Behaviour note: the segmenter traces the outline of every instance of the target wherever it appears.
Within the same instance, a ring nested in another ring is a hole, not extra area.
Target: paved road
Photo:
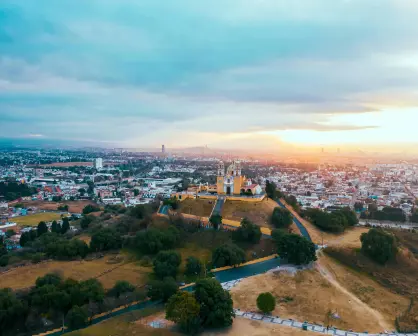
[[[307,230],[301,222],[292,214],[293,220],[296,225],[299,229],[302,235],[310,241],[312,241],[312,240]],[[287,207],[279,200],[277,200],[277,203],[282,207],[287,209]]]

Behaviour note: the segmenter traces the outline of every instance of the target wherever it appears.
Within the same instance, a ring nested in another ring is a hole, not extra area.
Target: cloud
[[[34,133],[53,138],[121,142],[134,145],[155,145],[161,142],[187,144],[196,145],[196,132],[207,135],[206,141],[228,136],[284,130],[315,130],[319,132],[369,130],[379,127],[373,124],[357,125],[355,115],[392,108],[417,106],[418,70],[418,27],[415,22],[418,8],[415,2],[407,0],[335,1],[214,0],[209,4],[187,0],[160,3],[155,1],[67,0],[41,0],[34,2],[23,0],[3,0],[0,5],[0,132],[5,136]],[[354,116],[344,124],[330,124],[334,115]]]

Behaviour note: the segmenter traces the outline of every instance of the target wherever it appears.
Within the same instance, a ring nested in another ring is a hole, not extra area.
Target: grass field
[[[257,311],[256,302],[257,296],[263,292],[271,292],[276,298],[278,304],[272,314],[301,321],[308,321],[327,325],[328,323],[346,330],[351,329],[358,331],[380,332],[389,326],[393,331],[395,317],[408,306],[408,300],[398,295],[394,294],[368,278],[352,273],[347,269],[337,265],[331,270],[337,274],[337,278],[342,285],[348,284],[352,287],[346,290],[354,289],[358,291],[352,294],[360,295],[363,299],[368,298],[371,308],[366,304],[360,304],[353,299],[352,295],[331,283],[317,269],[301,271],[294,275],[283,272],[276,274],[265,274],[245,279],[231,291],[235,307],[245,310]],[[383,307],[382,314],[385,318],[381,324],[377,323],[374,308]],[[339,315],[339,319],[332,318],[329,322],[327,315],[330,311]]]
[[[2,288],[8,287],[14,289],[19,289],[29,287],[34,285],[37,278],[51,272],[57,272],[65,277],[70,277],[77,280],[84,280],[98,276],[105,271],[113,269],[112,271],[99,277],[105,288],[111,288],[117,280],[126,280],[135,285],[140,286],[145,284],[152,269],[140,266],[136,263],[124,263],[127,258],[123,256],[120,259],[113,256],[106,256],[103,258],[91,261],[54,261],[33,265],[16,268],[10,272],[0,275],[0,283]]]
[[[50,221],[57,220],[61,219],[61,215],[57,213],[36,213],[36,214],[18,217],[11,218],[10,221],[15,222],[19,225],[22,226],[37,226],[41,220],[42,221],[48,222]]]
[[[257,225],[267,227],[271,227],[270,218],[272,214],[275,207],[279,207],[277,203],[270,199],[265,199],[260,202],[249,202],[235,201],[227,200],[223,207],[222,214],[223,218],[237,221],[241,221],[245,217]]]
[[[407,331],[416,330],[418,323],[418,259],[405,246],[400,249],[395,260],[389,262],[383,266],[375,263],[357,250],[352,248],[346,248],[330,247],[325,250],[326,254],[343,265],[347,266],[357,272],[368,276],[390,291],[403,296],[408,299],[413,299],[410,309],[404,311],[402,317],[398,320],[402,329]]]
[[[163,329],[156,329],[146,326],[146,323],[141,324],[139,323],[132,323],[139,319],[146,321],[148,316],[161,312],[164,307],[158,306],[155,308],[147,308],[143,310],[130,312],[89,327],[84,329],[72,332],[67,335],[72,336],[121,336],[128,335],[126,336],[138,335],[161,336],[172,336],[179,335],[181,334]]]
[[[216,201],[215,200],[197,199],[192,199],[188,198],[181,202],[180,203],[179,211],[186,214],[189,214],[202,217],[209,217]]]

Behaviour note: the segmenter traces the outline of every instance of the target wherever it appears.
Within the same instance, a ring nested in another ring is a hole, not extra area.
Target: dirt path
[[[365,303],[360,300],[359,298],[349,291],[336,280],[330,272],[321,262],[320,257],[316,263],[316,267],[322,276],[335,287],[351,298],[354,304],[356,304],[361,307],[375,317],[377,322],[381,328],[385,331],[393,330],[393,326],[386,321],[382,314],[369,306]]]

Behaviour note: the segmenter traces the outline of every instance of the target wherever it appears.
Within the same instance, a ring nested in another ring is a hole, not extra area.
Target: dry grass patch
[[[336,239],[327,242],[328,246],[335,246],[351,248],[360,248],[361,246],[360,236],[364,233],[368,232],[370,228],[356,227],[348,229]]]
[[[278,303],[273,313],[282,317],[295,319],[301,321],[307,321],[327,325],[328,321],[329,312],[338,314],[339,319],[332,318],[329,322],[332,325],[345,330],[352,329],[358,331],[380,332],[384,329],[376,322],[375,316],[367,306],[357,304],[349,294],[334,286],[321,275],[319,271],[315,270],[308,270],[299,272],[293,276],[287,273],[273,274],[265,274],[245,279],[236,287],[231,292],[235,307],[245,310],[257,311],[256,302],[257,296],[263,292],[270,292],[275,296]],[[388,326],[393,325],[394,317],[386,322]]]
[[[10,221],[15,222],[19,225],[22,226],[37,226],[41,221],[48,222],[55,220],[59,220],[61,219],[61,215],[57,213],[36,213],[36,214],[18,217],[12,218],[11,217]]]
[[[88,261],[84,260],[78,261],[54,261],[32,265],[17,268],[7,273],[0,275],[0,282],[2,288],[20,289],[29,287],[34,285],[37,278],[43,276],[48,273],[57,272],[64,277],[69,277],[78,280],[85,280],[91,278],[99,277],[105,288],[111,288],[117,280],[126,280],[137,286],[145,284],[149,273],[152,269],[139,266],[135,263],[124,263],[127,257],[119,256],[105,256],[104,258]],[[100,275],[106,271],[110,271],[101,276]]]
[[[200,198],[194,199],[188,198],[178,204],[180,204],[179,210],[180,212],[185,214],[189,214],[201,217],[209,217],[216,202],[216,200],[204,199],[198,199]]]
[[[274,208],[279,206],[277,203],[270,199],[265,199],[260,202],[253,202],[235,201],[227,200],[224,205],[222,211],[222,216],[227,219],[234,220],[239,222],[245,217],[254,223],[260,226],[267,227],[272,227],[270,223],[270,218],[273,212]]]

